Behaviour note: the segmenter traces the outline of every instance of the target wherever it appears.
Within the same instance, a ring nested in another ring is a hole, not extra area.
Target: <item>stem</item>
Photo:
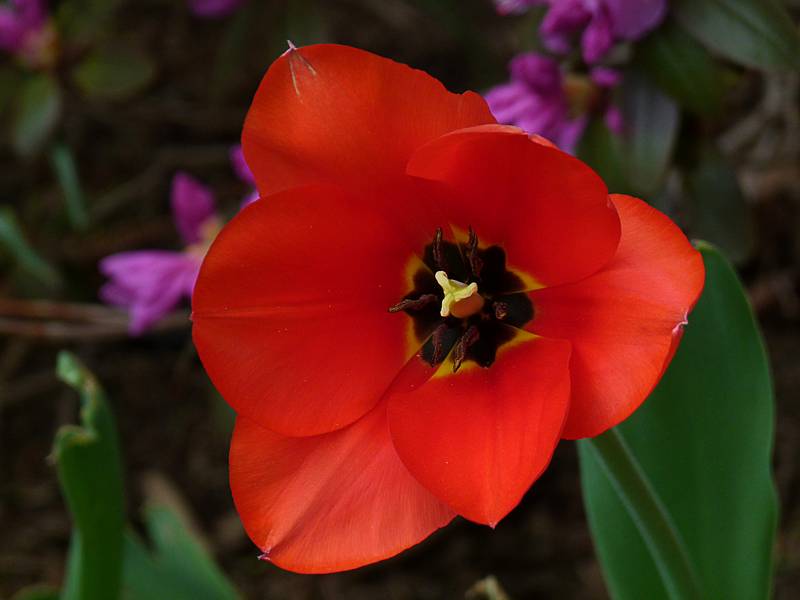
[[[592,450],[642,536],[653,558],[671,600],[700,600],[702,597],[698,580],[681,537],[668,512],[656,493],[636,459],[620,434],[615,428],[588,441]]]

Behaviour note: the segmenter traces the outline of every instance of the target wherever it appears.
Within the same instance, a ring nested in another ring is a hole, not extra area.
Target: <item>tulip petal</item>
[[[230,480],[234,500],[248,535],[264,553],[264,558],[285,569],[303,573],[323,573],[354,568],[390,557],[419,542],[452,520],[454,513],[419,484],[400,461],[389,438],[384,402],[371,412],[345,429],[319,436],[298,438],[284,437],[262,428],[254,420],[238,417],[230,451]]]
[[[390,314],[387,310],[411,290],[407,269],[435,233],[436,225],[413,207],[416,196],[425,197],[429,185],[396,190],[400,197],[382,196],[381,202],[367,195],[353,195],[333,186],[309,186],[285,191],[247,206],[224,228],[210,248],[200,272],[193,299],[193,337],[206,370],[225,399],[238,412],[283,435],[315,435],[341,428],[361,417],[378,402],[401,369],[418,349],[410,340],[410,320],[406,314]]]
[[[459,514],[473,521],[493,526],[517,505],[524,493],[545,469],[560,438],[569,403],[569,344],[560,340],[549,340],[524,334],[528,339],[501,349],[497,359],[488,369],[466,364],[456,373],[442,371],[413,392],[392,394],[389,400],[389,423],[393,441],[402,460],[417,480]],[[442,369],[451,369],[446,362]]]
[[[272,64],[257,92],[245,123],[242,141],[245,157],[254,174],[261,195],[308,183],[340,183],[352,189],[359,189],[401,176],[414,149],[445,133],[464,127],[495,122],[484,100],[475,93],[455,94],[448,92],[441,83],[426,73],[358,49],[328,44],[292,48]]]
[[[572,374],[572,401],[563,437],[573,439],[595,436],[623,421],[638,408],[660,379],[674,352],[690,311],[701,293],[704,281],[704,269],[702,259],[677,226],[661,213],[638,199],[622,195],[611,195],[622,221],[622,236],[617,254],[605,269],[585,280],[568,285],[534,291],[530,295],[534,304],[535,318],[526,328],[539,335],[570,340],[573,346],[570,369]]]
[[[443,208],[453,225],[465,230],[471,225],[483,244],[498,244],[503,247],[511,267],[523,270],[542,286],[546,286],[579,280],[599,270],[613,257],[619,241],[620,231],[619,218],[609,200],[605,184],[587,165],[565,153],[531,139],[519,129],[496,125],[470,128],[446,135],[420,149],[411,159],[407,170],[411,175],[443,182],[456,192]]]

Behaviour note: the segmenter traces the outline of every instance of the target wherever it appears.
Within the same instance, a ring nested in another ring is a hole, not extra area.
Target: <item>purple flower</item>
[[[242,202],[241,209],[259,199],[259,194],[255,187],[255,179],[249,167],[245,161],[241,145],[237,145],[230,148],[230,159],[234,172],[240,180],[248,185],[251,189]]]
[[[512,12],[521,12],[532,6],[546,4],[549,8],[540,28],[540,34],[547,49],[554,53],[563,54],[569,52],[575,37],[580,35],[582,51],[585,62],[592,64],[603,58],[617,40],[636,40],[660,24],[666,13],[666,0],[495,0],[499,12],[506,14]]]
[[[510,63],[511,80],[492,89],[485,96],[492,112],[499,122],[518,126],[531,134],[538,134],[552,141],[564,151],[573,152],[584,130],[591,112],[607,108],[602,101],[598,103],[596,99],[605,97],[602,88],[611,88],[619,83],[619,73],[610,69],[593,69],[591,79],[575,76],[565,77],[556,61],[535,53],[526,53],[516,56]],[[622,124],[617,110],[609,107],[606,111],[607,123],[616,130]]]
[[[54,58],[56,42],[55,30],[50,26],[48,16],[42,0],[11,0],[7,3],[0,6],[0,49],[18,56],[24,61],[32,66],[37,66],[46,64]]]
[[[218,18],[226,16],[232,13],[242,5],[245,0],[188,0],[190,10],[195,16],[203,18]]]
[[[130,312],[130,335],[139,335],[178,305],[181,300],[191,296],[200,266],[207,249],[220,227],[215,210],[213,195],[208,188],[187,174],[179,172],[172,178],[171,203],[174,222],[186,246],[183,251],[147,250],[124,252],[108,256],[99,263],[100,271],[110,279],[100,290],[100,296],[107,303],[125,308]]]

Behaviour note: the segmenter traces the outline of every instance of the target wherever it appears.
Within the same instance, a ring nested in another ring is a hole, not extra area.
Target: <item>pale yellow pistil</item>
[[[476,282],[466,284],[456,280],[450,279],[444,271],[436,271],[435,276],[436,280],[442,288],[444,292],[444,297],[442,301],[440,313],[442,317],[453,316],[457,318],[465,318],[475,314],[481,310],[484,304],[484,300],[478,292],[478,287]]]

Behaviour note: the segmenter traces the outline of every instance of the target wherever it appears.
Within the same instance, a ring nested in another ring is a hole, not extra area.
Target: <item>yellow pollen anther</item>
[[[450,279],[444,271],[436,271],[435,278],[444,291],[444,297],[442,301],[440,315],[446,317],[451,315],[457,318],[465,318],[474,314],[482,309],[484,302],[483,298],[478,294],[478,287],[476,282],[466,284],[456,280]]]

